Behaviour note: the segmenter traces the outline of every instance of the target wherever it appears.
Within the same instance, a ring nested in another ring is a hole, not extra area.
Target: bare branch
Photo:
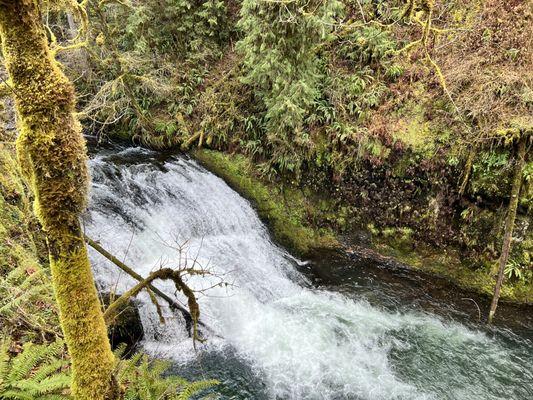
[[[152,285],[150,281],[145,287],[167,302],[172,310],[179,310],[182,314],[185,320],[187,330],[190,332],[190,328],[195,328],[196,325],[201,326],[213,332],[213,330],[199,319],[199,313],[197,316],[196,323],[191,312],[156,287]],[[106,250],[97,242],[85,235],[85,240],[91,247],[118,267],[136,280],[142,283],[147,280],[132,269]],[[206,271],[198,271],[203,275],[210,274]],[[143,288],[139,288],[140,291]]]
[[[10,86],[5,81],[0,83],[0,98],[2,98],[8,96],[12,93],[12,90]]]
[[[193,340],[203,342],[203,339],[198,336],[198,323],[200,315],[200,310],[193,290],[186,285],[182,278],[183,270],[174,270],[170,268],[163,268],[153,272],[145,279],[123,294],[108,307],[104,314],[104,319],[109,326],[116,317],[118,312],[127,302],[131,297],[135,297],[140,291],[146,288],[150,288],[150,284],[157,279],[173,281],[177,290],[182,292],[187,297],[189,310],[193,324]],[[205,272],[199,271],[194,271],[195,274],[206,274]]]
[[[82,41],[82,42],[73,43],[73,44],[65,46],[59,46],[59,45],[51,47],[52,55],[55,57],[59,52],[77,49],[84,48],[88,45],[86,41]]]

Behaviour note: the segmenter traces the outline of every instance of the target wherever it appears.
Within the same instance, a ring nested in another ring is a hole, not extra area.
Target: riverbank
[[[210,319],[219,337],[197,346],[201,359],[188,356],[194,354],[189,338],[173,325],[161,326],[148,295],[140,297],[143,304],[141,314],[146,334],[146,351],[176,359],[175,374],[195,379],[199,376],[221,380],[220,397],[224,399],[294,399],[371,398],[377,393],[385,399],[397,398],[399,386],[410,385],[421,393],[441,398],[455,386],[447,380],[431,380],[436,371],[456,382],[461,379],[461,393],[452,393],[457,400],[480,392],[484,399],[509,398],[508,393],[516,387],[529,389],[529,375],[520,372],[530,359],[529,338],[519,330],[500,329],[505,324],[489,327],[470,319],[457,319],[448,300],[421,303],[432,296],[423,286],[416,293],[412,287],[414,272],[393,281],[377,274],[395,275],[396,271],[388,265],[373,265],[366,260],[336,261],[330,251],[315,255],[335,278],[318,280],[319,262],[299,264],[276,243],[249,203],[222,181],[183,154],[162,154],[140,149],[125,149],[119,152],[101,153],[91,161],[95,189],[87,229],[91,236],[98,236],[103,245],[117,255],[129,248],[127,259],[145,277],[161,257],[173,257],[166,243],[187,241],[190,253],[202,264],[207,261],[232,283],[226,288],[218,285],[201,298],[201,313]],[[499,388],[489,372],[500,358],[514,363],[504,371],[514,384]],[[117,285],[111,267],[95,265],[97,279],[111,286]],[[423,395],[406,393],[404,398],[419,398]],[[476,312],[475,305],[466,303],[469,312]],[[489,377],[487,381],[476,379],[479,373]],[[452,296],[463,297],[463,292],[451,291]],[[130,248],[132,230],[135,236]]]
[[[260,177],[254,164],[245,156],[238,154],[229,154],[211,150],[199,149],[192,154],[208,169],[222,178],[235,190],[253,203],[260,216],[269,226],[274,237],[282,244],[303,257],[311,258],[321,249],[336,250],[351,252],[367,248],[371,249],[377,257],[389,257],[413,270],[420,271],[447,280],[465,290],[473,291],[488,298],[493,293],[494,277],[490,270],[475,267],[479,260],[464,257],[464,253],[458,248],[451,246],[437,248],[414,237],[412,230],[408,229],[380,227],[368,224],[362,227],[347,212],[343,212],[349,205],[342,205],[325,190],[321,193],[304,186],[297,187],[287,182],[277,184]],[[530,305],[533,301],[533,286],[523,281],[506,282],[502,292],[502,301]]]
[[[186,50],[169,52],[156,29],[138,31],[138,25],[130,29],[155,47],[140,51],[118,27],[116,41],[125,45],[121,51],[149,62],[139,70],[127,72],[151,84],[139,92],[126,87],[111,96],[106,94],[116,77],[114,69],[98,65],[92,75],[70,63],[67,68],[83,100],[80,105],[98,116],[86,128],[101,138],[120,138],[158,150],[208,148],[228,154],[243,154],[227,162],[212,160],[213,171],[223,166],[225,179],[247,197],[254,200],[261,218],[268,221],[278,240],[298,254],[313,253],[312,248],[337,247],[335,236],[352,245],[372,246],[381,253],[391,255],[415,268],[429,271],[490,296],[503,245],[504,227],[512,195],[512,182],[520,182],[511,253],[505,269],[508,277],[503,296],[511,301],[530,302],[533,296],[533,226],[531,222],[533,198],[533,164],[527,151],[521,172],[514,172],[519,144],[530,140],[532,128],[527,76],[528,66],[527,7],[524,1],[511,4],[499,0],[480,5],[434,3],[432,11],[417,3],[413,15],[402,13],[392,2],[379,9],[350,0],[326,26],[336,27],[326,36],[313,31],[317,24],[305,22],[313,13],[300,15],[303,29],[295,43],[310,43],[303,60],[292,60],[287,56],[297,53],[286,40],[278,13],[264,14],[264,34],[255,37],[253,21],[257,13],[237,5],[220,9],[212,19],[226,33],[213,42],[213,35],[176,38],[176,43],[205,43],[209,56],[189,59]],[[95,52],[114,52],[111,42],[103,42]],[[120,14],[108,15],[111,26],[122,26]],[[250,170],[252,177],[260,177],[261,187],[247,177],[242,168]],[[151,75],[163,65],[169,65],[169,74]],[[149,7],[154,16],[167,14],[157,6]],[[419,29],[425,20],[432,40]],[[98,99],[114,99],[103,108]],[[102,76],[103,81],[84,79],[93,75]],[[502,86],[496,86],[492,76],[499,76]],[[505,31],[505,39],[493,33]],[[274,25],[282,31],[269,31]]]
[[[259,215],[268,225],[277,241],[301,257],[311,257],[316,250],[328,249],[333,250],[342,248],[341,244],[337,239],[333,230],[323,223],[324,215],[324,210],[320,207],[318,199],[310,191],[306,192],[293,187],[284,185],[278,186],[264,180],[258,179],[253,172],[253,162],[241,155],[230,155],[220,152],[202,149],[193,152],[194,157],[198,159],[205,167],[223,179],[237,192],[252,202]]]

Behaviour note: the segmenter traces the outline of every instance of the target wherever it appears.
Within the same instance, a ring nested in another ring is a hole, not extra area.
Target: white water
[[[119,156],[97,155],[91,162],[93,177],[92,202],[86,224],[88,233],[144,276],[161,265],[174,266],[178,264],[178,253],[165,244],[187,243],[187,255],[221,275],[234,286],[212,288],[200,300],[202,320],[211,326],[222,339],[212,336],[200,350],[200,354],[223,353],[230,347],[264,384],[268,399],[470,399],[532,398],[532,374],[528,371],[531,353],[517,352],[482,332],[471,330],[457,323],[446,323],[435,317],[417,312],[402,313],[383,310],[363,300],[313,288],[304,276],[297,272],[297,261],[271,241],[267,231],[248,202],[233,191],[220,179],[201,168],[196,162],[178,156],[164,162],[155,162],[147,151],[124,150]],[[172,358],[181,364],[191,363],[196,356],[179,316],[174,316],[162,326],[147,296],[142,294],[141,316],[146,335],[143,347],[153,354]],[[97,278],[101,286],[122,291],[134,283],[98,255],[91,253]],[[188,281],[195,288],[208,287],[218,279],[195,279]],[[157,284],[169,294],[175,292],[170,284]]]

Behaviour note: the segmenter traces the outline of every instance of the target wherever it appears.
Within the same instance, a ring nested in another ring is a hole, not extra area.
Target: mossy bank
[[[323,212],[317,205],[317,200],[311,192],[291,186],[275,184],[259,178],[254,171],[254,164],[243,155],[230,155],[212,150],[200,149],[192,153],[199,160],[210,170],[222,178],[235,190],[253,203],[259,215],[269,226],[274,236],[280,243],[301,256],[312,256],[315,251],[326,249],[334,250],[340,249],[341,245],[335,237],[333,230],[322,223],[323,217]]]
[[[255,203],[261,216],[268,221],[278,240],[301,255],[331,242],[332,232],[352,238],[357,230],[372,234],[371,242],[386,254],[390,244],[396,257],[477,287],[478,291],[489,294],[504,244],[506,215],[509,208],[518,141],[527,140],[512,247],[504,267],[508,278],[504,298],[530,302],[533,282],[531,206],[533,202],[532,119],[530,7],[527,1],[406,2],[402,1],[371,2],[333,0],[326,2],[219,2],[205,10],[202,2],[179,10],[167,3],[151,3],[142,9],[143,23],[118,6],[93,26],[89,57],[95,65],[89,69],[69,58],[65,70],[76,82],[88,130],[102,136],[127,138],[155,149],[205,147],[228,154],[243,154],[224,166],[210,166]],[[262,176],[261,187],[248,180],[245,166],[253,177]],[[184,26],[183,30],[159,29],[163,26]],[[121,57],[116,57],[119,42]]]
[[[304,185],[296,185],[289,182],[274,182],[261,177],[255,164],[243,155],[224,153],[212,150],[198,149],[192,153],[204,166],[225,180],[232,188],[251,201],[257,209],[259,215],[269,226],[275,239],[301,256],[312,256],[319,249],[333,249],[350,251],[351,247],[368,246],[385,256],[389,256],[414,269],[446,278],[462,288],[490,296],[494,286],[494,269],[492,263],[473,256],[465,256],[465,252],[453,245],[437,246],[420,239],[410,227],[386,226],[363,222],[368,220],[364,214],[370,212],[364,207],[358,212],[349,204],[343,202],[343,193],[332,193],[325,188],[321,192]],[[533,285],[523,280],[509,279],[503,289],[502,299],[509,302],[528,303],[533,302]],[[523,251],[528,245],[527,235],[517,244]],[[494,221],[497,214],[491,214]],[[522,225],[525,219],[522,215]]]

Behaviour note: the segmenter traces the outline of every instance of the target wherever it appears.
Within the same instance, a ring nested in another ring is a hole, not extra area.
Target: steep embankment
[[[261,177],[257,172],[257,166],[244,156],[237,154],[228,154],[207,150],[196,150],[192,153],[206,167],[221,177],[234,189],[253,203],[262,219],[268,223],[275,238],[302,256],[313,256],[313,250],[324,249],[334,249],[346,251],[356,251],[367,247],[376,250],[376,258],[379,254],[390,256],[412,268],[449,279],[463,288],[487,295],[491,295],[494,282],[493,274],[482,268],[472,268],[472,260],[464,261],[460,249],[452,246],[442,247],[430,246],[428,242],[417,238],[409,228],[396,228],[392,227],[380,229],[370,222],[365,228],[359,224],[362,218],[370,218],[379,206],[347,211],[346,207],[353,207],[326,190],[319,192],[312,190],[308,185],[298,186],[287,183],[273,183]],[[526,281],[511,281],[504,287],[502,296],[504,300],[529,304],[533,298],[533,288]],[[355,218],[350,212],[359,212]]]
[[[279,55],[269,47],[286,46],[286,42],[260,38],[250,22],[255,16],[241,12],[245,34],[240,50],[225,57],[205,80],[191,119],[192,131],[200,132],[200,144],[226,153],[244,155],[247,162],[238,157],[211,156],[210,166],[231,182],[232,168],[226,164],[248,165],[248,173],[273,186],[302,190],[306,199],[319,199],[302,220],[305,225],[329,229],[352,239],[357,246],[362,231],[377,250],[423,270],[449,277],[461,285],[488,295],[492,294],[495,271],[500,253],[518,141],[525,136],[531,150],[532,119],[531,86],[531,7],[526,1],[506,2],[492,0],[484,2],[412,2],[411,16],[403,24],[397,8],[388,3],[381,10],[361,9],[347,1],[341,29],[331,31],[333,36],[321,43],[316,58],[319,64],[317,81],[310,81],[294,72],[291,78],[301,83],[303,91],[314,84],[317,90],[311,106],[305,106],[286,88],[283,96],[271,97],[292,82],[276,69],[268,69],[269,62]],[[507,281],[504,297],[509,300],[531,302],[533,298],[533,228],[531,221],[533,190],[532,163],[529,150],[524,168],[511,257],[506,269]],[[272,126],[274,118],[283,126],[292,113],[303,117],[303,122],[283,132]],[[275,36],[283,23],[271,15],[273,27],[264,27]],[[305,68],[288,58],[281,60],[292,68]],[[264,79],[275,87],[264,85],[251,78]]]
[[[103,78],[91,80],[73,59],[66,61],[79,88],[88,123],[99,134],[124,137],[156,149],[204,147],[230,155],[243,155],[224,163],[227,181],[241,183],[243,193],[257,199],[261,214],[271,219],[280,241],[302,253],[313,247],[318,237],[306,228],[313,227],[354,238],[371,236],[375,248],[419,268],[450,277],[461,284],[490,295],[500,253],[518,143],[523,137],[531,147],[533,108],[531,3],[525,0],[407,1],[362,2],[354,0],[300,1],[287,2],[209,2],[178,9],[167,2],[151,3],[135,14],[117,4],[105,6],[107,21],[95,22],[90,55],[101,54],[92,68]],[[506,270],[508,285],[505,298],[531,302],[533,286],[533,227],[531,220],[533,193],[533,164],[528,146],[511,255]],[[236,171],[246,164],[252,176],[261,176],[261,190]],[[303,220],[303,228],[293,221]]]
[[[60,333],[56,307],[53,295],[46,258],[47,250],[37,222],[32,212],[32,206],[28,188],[22,178],[15,156],[13,136],[0,128],[0,323],[2,330],[1,334],[14,339],[19,342],[51,340]]]

